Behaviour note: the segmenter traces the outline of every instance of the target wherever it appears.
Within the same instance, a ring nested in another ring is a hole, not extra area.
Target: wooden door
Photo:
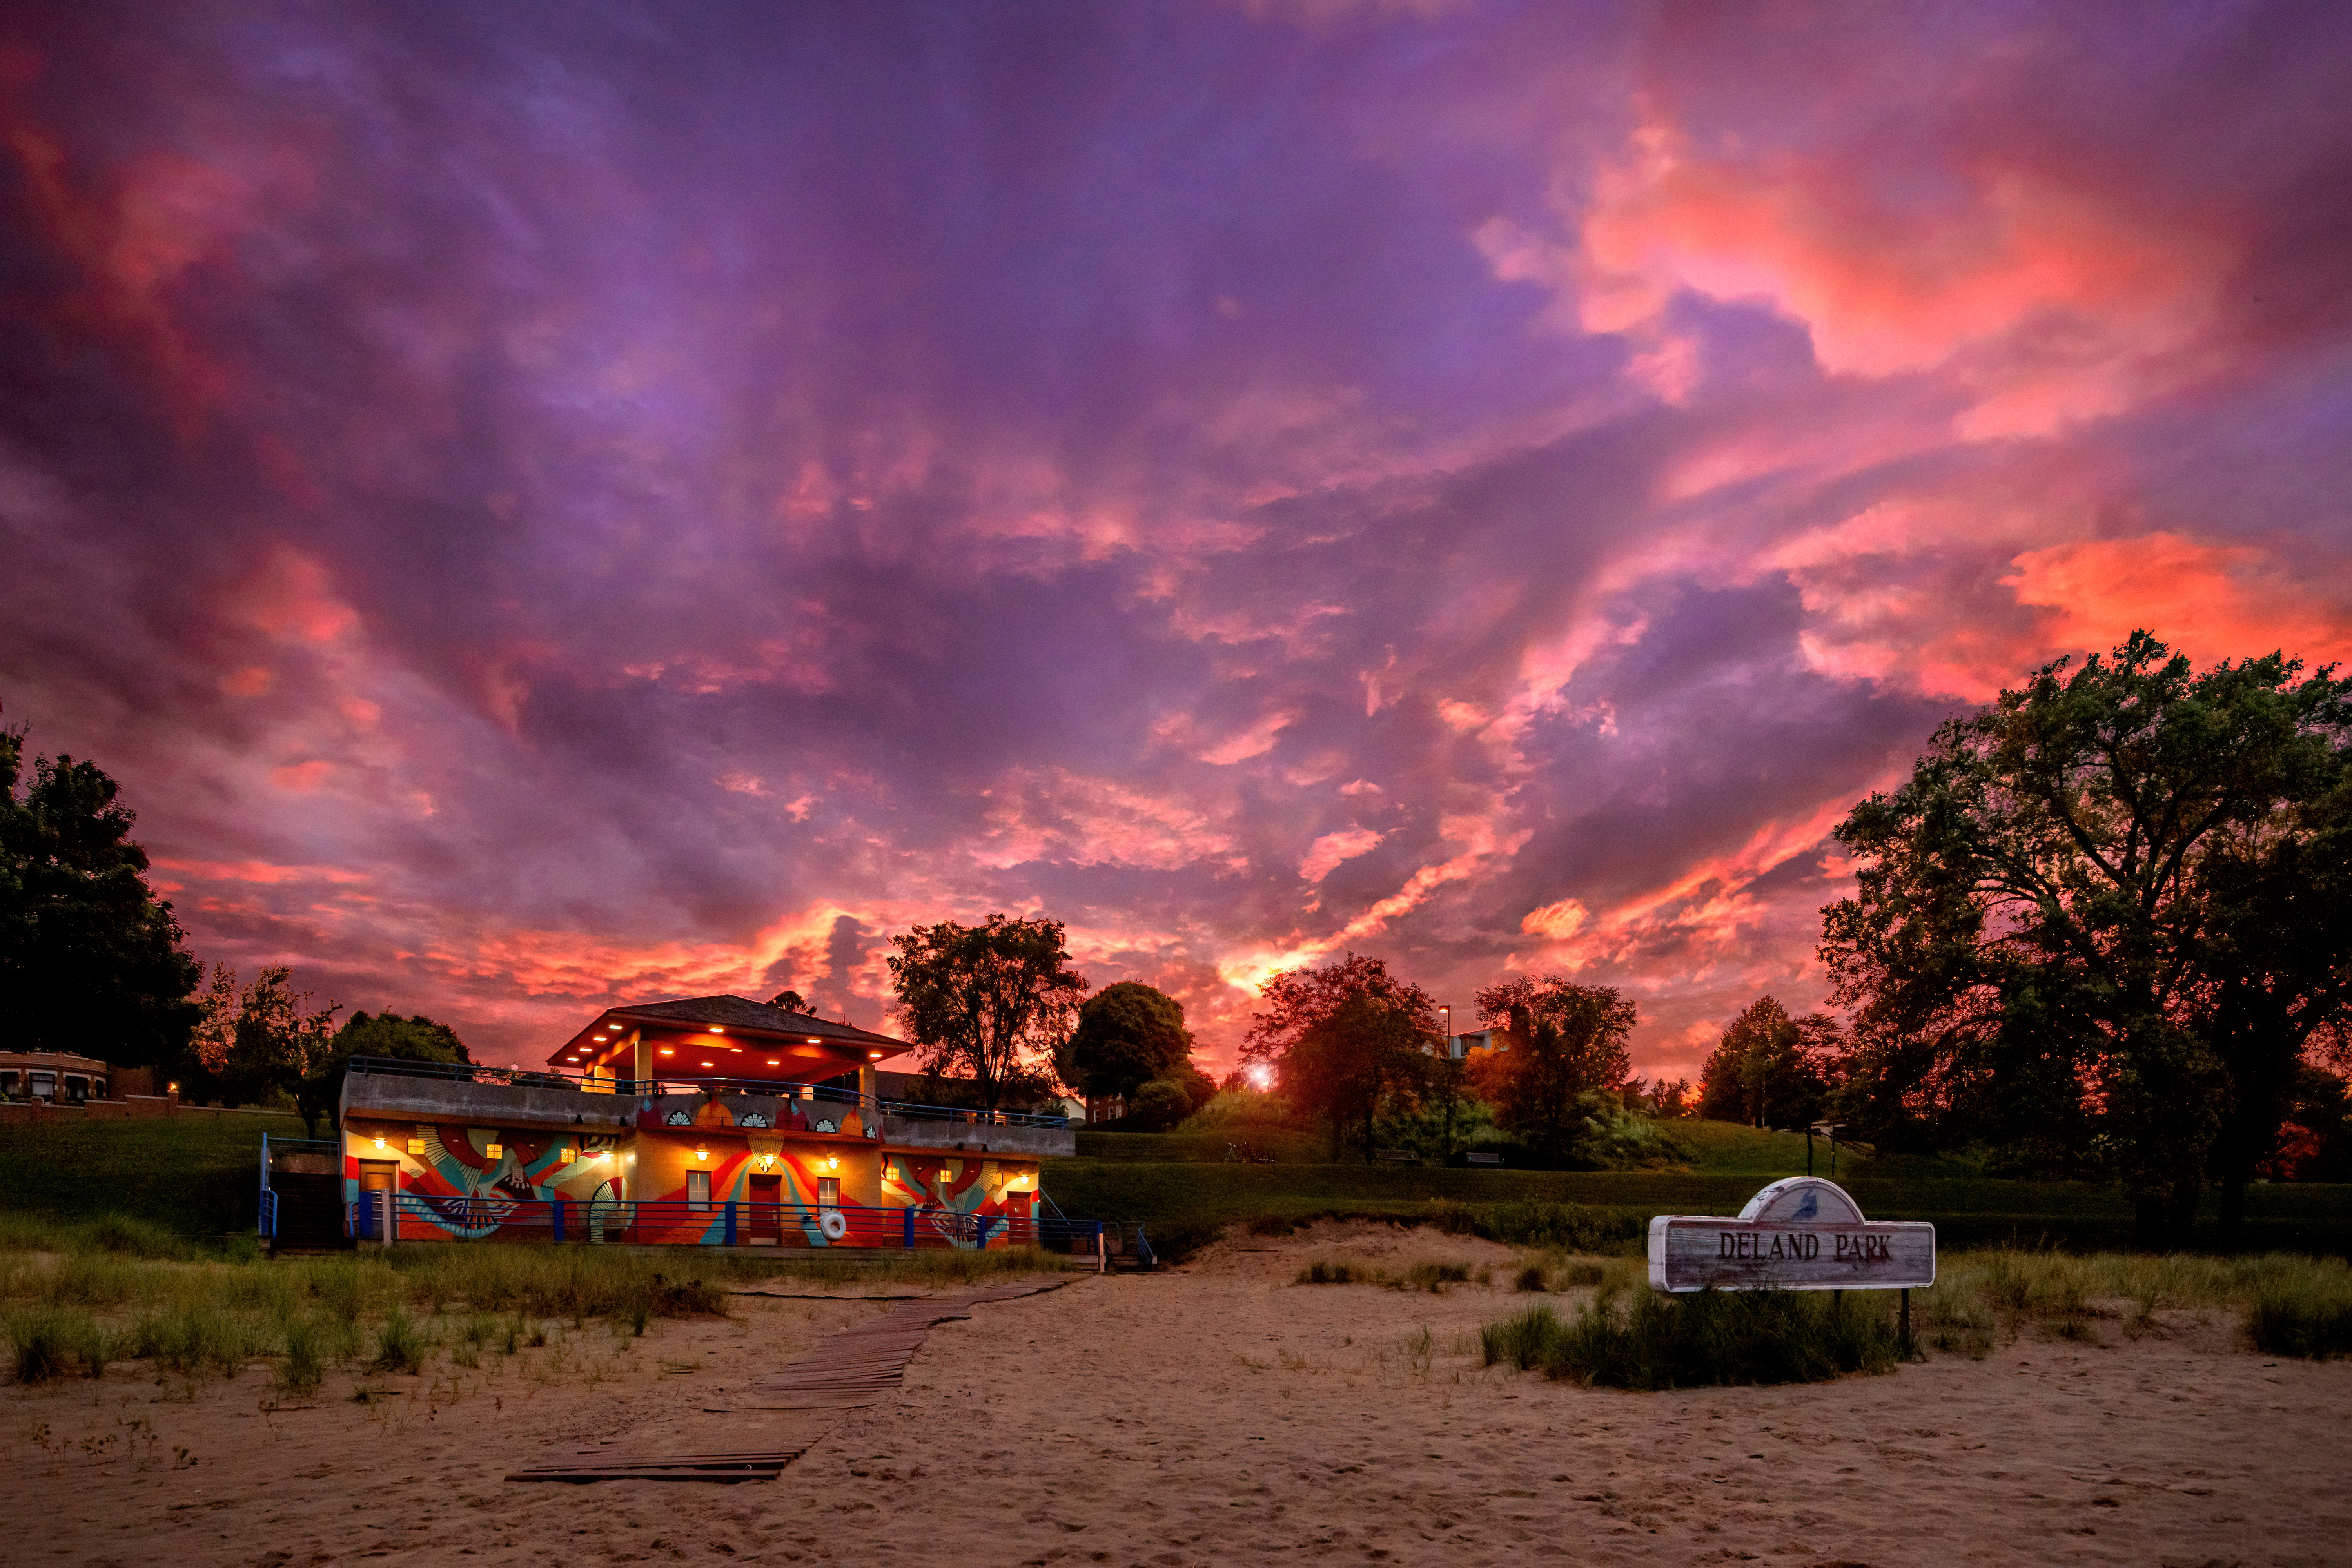
[[[749,1197],[751,1207],[750,1240],[752,1245],[782,1245],[784,1221],[782,1211],[782,1178],[780,1174],[753,1174],[749,1177]]]

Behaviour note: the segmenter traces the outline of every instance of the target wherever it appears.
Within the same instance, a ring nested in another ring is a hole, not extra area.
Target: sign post
[[[1757,1193],[1738,1216],[1659,1215],[1652,1219],[1648,1237],[1649,1281],[1654,1289],[1675,1294],[1705,1290],[1895,1289],[1902,1291],[1900,1324],[1905,1353],[1910,1349],[1908,1290],[1934,1285],[1937,1269],[1935,1226],[1927,1222],[1868,1222],[1850,1195],[1832,1181],[1808,1176],[1776,1181]]]

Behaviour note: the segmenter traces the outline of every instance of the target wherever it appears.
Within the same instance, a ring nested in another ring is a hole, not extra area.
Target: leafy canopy
[[[1254,1016],[1243,1049],[1244,1059],[1274,1063],[1283,1095],[1297,1111],[1328,1123],[1336,1141],[1346,1131],[1358,1136],[1367,1163],[1374,1159],[1375,1128],[1383,1110],[1415,1104],[1444,1047],[1433,1002],[1421,987],[1391,977],[1378,958],[1350,954],[1334,964],[1279,973],[1261,986],[1262,1005]]]
[[[180,1058],[197,1011],[186,999],[202,978],[201,966],[181,948],[185,937],[167,902],[158,900],[143,879],[149,858],[129,835],[136,818],[118,802],[119,785],[96,765],[66,755],[39,759],[21,796],[23,735],[0,730],[0,1043],[12,1049],[79,1051],[126,1065],[170,1065]]]
[[[362,1011],[352,1014],[311,1062],[297,1093],[297,1106],[313,1133],[322,1119],[340,1131],[340,1100],[350,1062],[355,1057],[431,1063],[463,1064],[471,1062],[467,1047],[453,1029],[419,1014],[404,1018],[388,1012],[373,1016]]]
[[[1742,1121],[1757,1127],[1808,1126],[1823,1115],[1832,1065],[1843,1049],[1836,1020],[1822,1013],[1793,1019],[1778,1000],[1768,994],[1749,1005],[1727,1027],[1704,1067],[1698,1099],[1698,1115],[1710,1120]]]
[[[994,1110],[1013,1100],[1038,1096],[1050,1089],[1050,1065],[1075,1024],[1086,981],[1070,967],[1062,922],[1048,919],[1013,919],[992,912],[977,927],[943,922],[891,938],[897,951],[888,961],[899,997],[898,1025],[919,1048],[928,1072],[969,1077],[982,1109]]]
[[[1857,894],[1825,909],[1822,955],[1842,1005],[1856,1009],[1845,1114],[1881,1140],[1944,1145],[1978,1139],[2025,1151],[2044,1164],[2105,1170],[2120,1178],[2139,1203],[2144,1242],[2176,1230],[2235,1107],[2274,1133],[2295,1058],[2339,1032],[2347,1005],[2347,780],[2352,686],[2275,654],[2199,672],[2141,631],[2105,658],[2051,663],[1985,710],[1945,723],[1901,790],[1862,802],[1835,833],[1857,862]]]
[[[1609,1110],[1631,1069],[1626,1040],[1638,1017],[1636,1005],[1610,987],[1578,985],[1555,975],[1538,980],[1523,979],[1482,989],[1475,994],[1481,1020],[1505,1031],[1506,1047],[1477,1062],[1475,1082],[1493,1104],[1499,1125],[1521,1134],[1546,1165],[1561,1165],[1591,1117]]]

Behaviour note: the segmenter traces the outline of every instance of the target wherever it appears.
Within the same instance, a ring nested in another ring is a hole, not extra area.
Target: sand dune
[[[103,1381],[9,1390],[5,1447],[16,1563],[181,1563],[750,1562],[905,1564],[1260,1563],[1306,1559],[1473,1565],[1528,1563],[2333,1563],[2352,1560],[2352,1365],[2274,1363],[2236,1348],[2232,1326],[2178,1318],[2161,1334],[2105,1347],[2024,1336],[1981,1361],[1948,1359],[1823,1385],[1647,1395],[1596,1391],[1477,1366],[1475,1328],[1526,1299],[1473,1284],[1437,1294],[1289,1283],[1307,1259],[1462,1260],[1507,1272],[1506,1249],[1440,1235],[1327,1227],[1319,1236],[1231,1243],[1161,1275],[1098,1278],[935,1327],[890,1399],[841,1416],[773,1483],[512,1485],[498,1478],[612,1436],[711,1432],[714,1450],[761,1431],[757,1413],[698,1414],[883,1304],[739,1299],[734,1321],[665,1324],[628,1350],[597,1326],[513,1363],[360,1382],[401,1388],[362,1405],[341,1375],[314,1406],[271,1410],[260,1373],[185,1393],[118,1367]]]

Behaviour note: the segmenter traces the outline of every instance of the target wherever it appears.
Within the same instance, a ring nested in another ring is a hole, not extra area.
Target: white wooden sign
[[[1936,1279],[1935,1226],[1926,1222],[1867,1222],[1848,1193],[1825,1178],[1794,1177],[1773,1183],[1758,1193],[1738,1216],[1656,1215],[1651,1222],[1648,1239],[1649,1279],[1654,1288],[1676,1293],[1707,1289],[1822,1289],[1925,1288]]]

